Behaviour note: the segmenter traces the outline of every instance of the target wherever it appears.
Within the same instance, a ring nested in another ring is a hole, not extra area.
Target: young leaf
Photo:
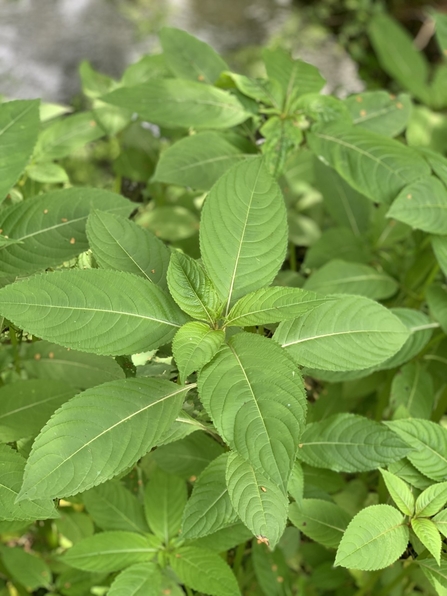
[[[402,554],[407,546],[409,538],[409,529],[404,523],[404,519],[401,513],[393,507],[388,505],[375,505],[363,509],[352,519],[343,536],[336,555],[335,566],[340,565],[347,568],[369,571],[382,569],[394,563]]]
[[[201,265],[195,260],[175,250],[172,254],[168,270],[168,284],[171,295],[183,311],[187,313],[194,318],[204,320],[213,325],[216,318],[222,305],[212,282]]]
[[[388,490],[392,498],[398,507],[405,515],[412,516],[414,515],[415,501],[414,496],[406,483],[402,479],[388,471],[380,469],[381,474]]]
[[[0,313],[31,333],[64,346],[103,355],[131,354],[152,349],[170,341],[178,328],[185,322],[186,317],[162,289],[132,274],[91,269],[87,270],[68,270],[38,275],[0,289]]]
[[[402,458],[411,450],[402,439],[398,439],[383,425],[358,415],[343,413],[328,417],[324,420],[307,425],[301,438],[298,456],[301,460],[315,467],[325,468],[340,472],[355,472],[371,470]]]
[[[137,225],[133,222],[106,212],[94,210],[88,218],[86,231],[90,247],[97,263],[102,268],[133,273],[166,289],[166,275],[170,258],[170,252],[166,245],[154,235]]]
[[[68,550],[61,560],[72,567],[86,571],[109,572],[118,571],[133,564],[153,559],[160,547],[160,541],[154,536],[149,534],[143,535],[131,532],[119,531],[111,531],[96,534],[81,541]]]
[[[350,113],[354,124],[378,134],[390,137],[395,137],[404,131],[408,123],[412,108],[411,98],[406,94],[400,94],[396,97],[391,95],[384,90],[366,92],[350,96],[344,102]]]
[[[72,188],[51,192],[14,205],[2,212],[0,219],[0,227],[4,234],[15,240],[16,244],[0,247],[0,273],[30,273],[60,264],[73,258],[89,248],[85,230],[88,214],[95,208],[111,212],[124,217],[128,216],[133,208],[130,202],[115,194],[101,189],[85,188]]]
[[[152,378],[127,379],[104,384],[86,391],[67,402],[56,412],[35,441],[26,467],[24,481],[19,500],[38,496],[53,498],[72,495],[102,483],[126,469],[151,449],[177,416],[189,387],[180,387],[168,381]]]
[[[285,493],[304,424],[306,401],[303,384],[299,370],[292,360],[272,341],[254,334],[242,333],[233,336],[208,365],[203,368],[199,376],[199,394],[219,433],[229,446],[272,481]]]
[[[289,517],[293,524],[304,534],[316,542],[330,548],[337,548],[339,544],[343,534],[351,519],[350,515],[340,507],[334,503],[318,499],[303,499],[300,504],[292,503],[289,509]]]
[[[201,474],[195,483],[192,494],[187,503],[183,514],[182,537],[186,539],[194,539],[208,535],[235,523],[239,519],[231,504],[226,483],[225,475],[227,464],[228,454],[226,453],[213,460]]]
[[[443,508],[447,502],[447,482],[442,482],[444,483],[435,484],[429,487],[420,494],[416,501],[415,514],[416,517],[431,517],[438,513]]]
[[[287,519],[288,499],[277,485],[258,472],[246,461],[236,453],[229,453],[226,474],[226,479],[230,500],[238,516],[257,538],[268,545],[273,551],[284,531]]]
[[[235,577],[232,571],[225,561],[217,554],[204,549],[193,546],[185,546],[180,548],[170,556],[170,564],[175,573],[185,585],[198,591],[213,596],[240,596],[240,591]]]
[[[26,551],[17,546],[17,547],[2,548],[1,555],[2,561],[7,570],[14,580],[25,587],[30,592],[36,590],[40,587],[45,587],[49,590],[52,579],[52,575],[51,570],[44,560],[36,555]]]
[[[233,303],[244,295],[271,283],[284,260],[287,244],[287,227],[285,207],[279,186],[267,172],[262,159],[251,159],[232,167],[222,176],[209,193],[203,209],[200,231],[200,241],[203,261],[210,276],[226,305],[224,314],[227,315]]]
[[[426,518],[413,518],[411,521],[411,526],[417,537],[432,555],[440,566],[440,563],[442,541],[441,536],[435,524],[430,520]]]
[[[187,499],[187,489],[186,484],[181,478],[167,473],[160,469],[156,469],[151,476],[149,482],[146,484],[144,502],[147,522],[154,533],[157,536],[167,545],[171,539],[175,537],[180,529],[183,512]]]
[[[225,326],[239,326],[244,327],[278,322],[297,317],[315,308],[329,299],[319,296],[316,293],[302,290],[298,288],[280,287],[270,287],[258,290],[246,295],[237,302],[230,311],[225,321]]]
[[[4,201],[5,197],[24,169],[32,153],[39,129],[39,100],[19,100],[4,102],[0,106],[0,204]]]
[[[435,398],[434,393],[433,380],[431,376],[418,361],[408,363],[397,372],[393,380],[391,388],[390,402],[395,409],[403,407],[410,417],[419,418],[429,418],[431,414]]]
[[[159,568],[156,564],[148,562],[133,564],[119,574],[112,583],[108,592],[108,596],[159,596],[161,592],[161,586],[163,577]]]
[[[447,537],[447,509],[443,509],[443,510],[436,514],[432,519],[433,522],[441,534],[445,537]]]
[[[273,106],[277,110],[281,110],[281,108],[283,97],[283,92],[281,84],[276,79],[256,78],[252,78],[231,72],[227,72],[226,74],[234,83],[239,91],[245,95],[269,106]]]
[[[401,321],[381,305],[365,297],[343,295],[325,303],[312,311],[295,320],[281,322],[274,335],[274,339],[289,351],[294,358],[302,365],[323,370],[346,371],[365,369],[379,364],[397,352],[409,336],[409,331]]]
[[[264,136],[264,142],[261,146],[261,150],[264,156],[266,165],[268,169],[273,176],[278,177],[283,171],[286,160],[291,151],[299,146],[303,139],[303,133],[301,129],[297,127],[294,121],[277,116],[271,116],[260,129],[260,133]]]
[[[225,331],[212,329],[205,323],[193,321],[184,325],[177,333],[174,338],[172,346],[173,354],[180,373],[180,382],[184,383],[187,377],[194,371],[198,371],[212,359],[225,339]]]

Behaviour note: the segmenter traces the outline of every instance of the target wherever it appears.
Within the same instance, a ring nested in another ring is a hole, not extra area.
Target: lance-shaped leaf
[[[409,531],[404,522],[404,517],[398,510],[391,506],[382,504],[368,507],[360,511],[351,521],[344,534],[337,552],[335,564],[352,569],[357,569],[369,571],[381,569],[390,565],[400,557],[406,548],[409,540]]]
[[[101,189],[85,188],[73,188],[51,192],[34,198],[30,201],[24,201],[8,208],[0,215],[0,227],[4,234],[15,240],[16,244],[0,247],[0,273],[29,273],[58,265],[75,257],[89,247],[85,231],[88,215],[95,207],[125,217],[129,215],[133,208],[129,201],[118,195]]]
[[[441,559],[440,566],[432,557],[428,556],[422,558],[418,557],[416,561],[425,575],[436,590],[436,594],[443,594],[443,590],[447,589],[447,562],[445,559]]]
[[[339,506],[332,502],[319,499],[303,499],[300,504],[292,503],[289,509],[289,517],[293,524],[304,534],[316,542],[330,548],[337,548],[345,530],[351,520],[351,516]]]
[[[213,324],[222,306],[221,301],[212,282],[203,268],[197,261],[188,256],[177,251],[172,253],[168,271],[168,284],[170,293],[182,310],[197,319],[201,319]]]
[[[9,520],[32,520],[54,518],[59,516],[51,499],[40,498],[33,500],[25,500],[16,504],[15,500],[19,492],[22,482],[25,465],[25,460],[14,450],[9,446],[1,444],[0,449],[0,521]]]
[[[289,319],[295,318],[315,308],[330,299],[320,296],[313,292],[303,290],[298,288],[276,287],[270,287],[261,289],[246,295],[235,304],[229,313],[225,321],[225,326],[246,326],[261,325],[278,322]]]
[[[411,526],[417,537],[427,549],[435,559],[439,566],[440,564],[442,541],[441,536],[435,524],[430,519],[424,518],[413,518],[411,521]]]
[[[213,460],[201,474],[195,483],[192,494],[184,510],[182,528],[182,537],[186,539],[194,539],[208,535],[236,523],[239,519],[231,504],[225,478],[228,456],[227,452]]]
[[[277,110],[281,110],[281,107],[283,99],[283,92],[281,84],[276,79],[256,78],[252,78],[231,72],[226,72],[225,75],[229,77],[235,84],[238,90],[248,97],[254,99],[267,105],[275,107]]]
[[[135,85],[131,87],[122,87],[102,97],[101,100],[136,112],[140,117],[155,124],[169,128],[182,127],[186,128],[193,127],[198,129],[209,128],[230,128],[246,120],[250,115],[234,95],[220,89],[197,82],[175,79],[155,79],[148,82]]]
[[[361,370],[379,364],[396,353],[410,335],[409,330],[399,319],[383,306],[365,297],[344,295],[336,299],[329,301],[310,312],[295,320],[282,322],[274,334],[274,339],[290,351],[291,355],[302,365],[322,370],[343,371]]]
[[[148,562],[133,564],[119,574],[112,583],[108,592],[108,596],[159,596],[160,593],[163,593],[161,588],[163,578],[159,566],[154,563]]]
[[[388,490],[392,498],[400,510],[406,515],[413,517],[415,505],[415,498],[407,484],[402,479],[388,471],[380,469],[381,474]]]
[[[443,273],[447,276],[447,235],[435,235],[431,237],[431,244],[435,255],[439,265]]]
[[[387,426],[407,443],[413,450],[407,454],[408,459],[421,473],[438,482],[447,480],[447,430],[438,424],[427,420],[417,419],[409,419],[386,422]]]
[[[173,354],[180,373],[180,380],[183,384],[187,378],[193,371],[198,371],[212,359],[225,339],[225,331],[212,329],[207,324],[196,321],[192,321],[184,325],[177,333],[174,338],[172,346]]]
[[[144,500],[146,519],[152,531],[167,545],[170,539],[174,538],[178,534],[181,524],[184,509],[187,499],[187,491],[186,482],[178,477],[167,473],[160,469],[156,469],[151,476],[149,481],[146,486]]]
[[[198,547],[208,549],[218,553],[222,553],[242,543],[244,543],[251,539],[253,535],[250,531],[240,520],[230,525],[209,535],[193,540],[191,544]]]
[[[47,340],[56,342],[64,346],[101,355],[131,354],[152,349],[170,341],[178,328],[187,320],[185,315],[162,289],[132,274],[91,269],[87,270],[69,270],[43,274],[6,286],[0,290],[0,313],[28,332]]]
[[[200,548],[193,546],[185,546],[178,549],[170,557],[170,564],[175,573],[185,585],[192,588],[197,591],[214,596],[240,596],[240,590],[236,579],[232,571],[225,561],[216,553]]]
[[[1,204],[25,167],[32,153],[39,129],[39,100],[20,100],[2,103],[0,108],[0,204]]]
[[[128,379],[104,384],[86,391],[67,402],[53,416],[34,443],[26,468],[20,499],[33,498],[37,495],[53,498],[72,495],[102,483],[126,469],[151,449],[177,416],[189,387],[181,387],[168,381],[152,378]]]
[[[204,206],[200,231],[200,241],[203,261],[212,280],[226,304],[225,315],[229,312],[231,305],[244,295],[271,283],[284,260],[287,244],[287,231],[286,210],[279,186],[266,170],[261,158],[248,160],[231,168],[227,173],[222,176],[209,193]]]
[[[26,587],[26,593],[34,591],[43,586],[49,590],[52,579],[52,575],[51,570],[45,561],[33,553],[25,551],[22,547],[18,545],[14,547],[11,546],[2,548],[2,562],[12,579],[17,581],[20,585]]]
[[[117,531],[111,531],[93,535],[82,540],[69,549],[62,558],[63,562],[75,568],[87,571],[110,572],[117,571],[136,563],[153,559],[160,547],[160,540],[151,534],[142,535],[133,532]]]
[[[311,133],[307,137],[309,145],[316,155],[330,165],[354,188],[375,202],[390,203],[403,188],[411,182],[430,174],[428,165],[416,150],[396,141],[356,127],[351,128],[337,124],[330,124]]]
[[[433,523],[434,523],[441,534],[445,537],[447,537],[447,509],[444,509],[432,518]]]
[[[281,489],[262,474],[254,469],[249,463],[236,453],[229,453],[226,472],[226,480],[230,499],[234,509],[242,521],[257,538],[268,545],[273,551],[284,531],[287,519],[288,505],[288,500]]]
[[[315,467],[326,468],[336,471],[351,472],[367,471],[400,459],[411,451],[404,441],[395,436],[383,425],[358,415],[344,413],[328,417],[324,420],[307,425],[301,438],[298,455],[301,460]]]
[[[18,383],[8,384],[0,388],[0,441],[7,442],[13,442],[19,439],[36,435],[58,407],[76,394],[77,390],[62,381],[40,380],[28,380]]]
[[[435,398],[434,393],[433,380],[431,376],[418,361],[406,364],[401,370],[397,372],[392,382],[390,400],[391,403],[395,409],[399,408],[408,414],[408,416],[416,418],[429,418],[431,414]]]
[[[223,346],[212,361],[201,372],[199,378],[199,394],[219,433],[229,446],[266,476],[286,494],[287,485],[304,425],[306,399],[302,380],[298,367],[274,342],[258,335],[242,333],[233,336],[227,345]]]
[[[137,225],[133,222],[104,211],[95,211],[88,217],[87,228],[87,235],[90,247],[97,262],[102,268],[133,273],[166,288],[166,277],[170,256],[170,252],[166,245],[153,234]]]
[[[383,90],[371,91],[350,96],[344,102],[349,111],[352,118],[353,124],[361,127],[376,133],[390,137],[394,137],[401,133],[406,128],[411,114],[412,106],[410,97],[406,94],[400,94],[396,97]]]
[[[439,512],[444,507],[447,502],[447,482],[442,482],[444,483],[435,484],[429,487],[420,494],[416,501],[415,510],[415,515],[418,517],[431,517]]]
[[[427,291],[427,301],[432,315],[437,320],[445,333],[447,330],[447,294],[446,287],[436,284],[432,284]]]

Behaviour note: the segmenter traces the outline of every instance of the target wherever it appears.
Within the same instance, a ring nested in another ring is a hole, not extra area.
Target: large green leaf
[[[25,551],[21,546],[12,547],[7,548],[3,548],[1,552],[2,561],[8,572],[19,584],[26,587],[27,591],[31,592],[41,587],[49,589],[52,579],[52,575],[51,570],[45,561],[33,553]]]
[[[396,437],[383,425],[358,415],[344,413],[331,416],[322,421],[309,424],[302,435],[298,455],[301,460],[315,467],[327,468],[340,472],[357,472],[371,470],[383,465],[399,460],[411,451],[404,441]]]
[[[230,128],[244,121],[250,116],[235,96],[225,91],[198,82],[176,79],[155,79],[148,82],[135,85],[131,87],[122,87],[100,98],[106,102],[135,111],[140,117],[153,123],[170,128],[181,127],[187,128],[192,127],[199,129],[208,128]]]
[[[0,273],[29,273],[58,265],[69,260],[89,248],[85,230],[88,214],[95,208],[125,216],[129,215],[133,208],[132,204],[121,196],[101,189],[85,188],[72,188],[63,190],[54,191],[14,205],[2,212],[0,219],[0,229],[10,238],[15,240],[16,244],[0,247]]]
[[[163,27],[160,31],[159,36],[163,51],[164,59],[168,67],[177,78],[204,82],[212,85],[216,82],[221,72],[228,69],[227,64],[212,47],[184,31],[179,29],[168,27]]]
[[[329,301],[297,319],[280,323],[274,335],[275,340],[290,351],[291,355],[302,365],[322,370],[348,371],[365,369],[379,364],[397,352],[409,336],[409,331],[401,321],[383,306],[365,297],[343,295],[336,299]]]
[[[143,535],[133,532],[115,531],[96,534],[79,542],[67,551],[61,561],[77,569],[88,571],[98,571],[109,572],[118,571],[133,564],[153,559],[159,548],[159,541],[155,536],[147,534]]]
[[[39,129],[39,100],[17,100],[19,101],[4,102],[0,106],[0,204],[4,201],[5,197],[24,169],[32,153]]]
[[[396,373],[391,386],[390,403],[403,414],[410,417],[419,418],[429,418],[431,414],[435,397],[432,377],[425,369],[419,361],[407,363],[401,370]]]
[[[133,564],[119,574],[112,583],[108,592],[108,596],[160,596],[161,590],[162,576],[158,565],[148,562]]]
[[[166,287],[166,275],[170,257],[170,252],[166,245],[154,235],[132,222],[121,217],[117,217],[113,214],[95,210],[88,218],[86,230],[89,244],[95,258],[100,267],[107,269],[129,272],[140,276],[162,287]]]
[[[330,165],[355,189],[375,202],[390,203],[405,186],[421,177],[430,175],[430,171],[427,164],[415,149],[406,146],[399,142],[356,127],[351,128],[335,123],[319,128],[307,136],[309,145],[316,155]]]
[[[361,510],[351,521],[344,534],[337,552],[335,564],[352,569],[357,569],[370,571],[381,569],[390,565],[400,557],[406,548],[409,540],[409,531],[402,514],[392,506],[386,505],[375,505]]]
[[[415,498],[407,484],[402,479],[388,471],[381,469],[380,471],[386,486],[392,498],[400,510],[406,515],[413,517],[415,505]]]
[[[178,328],[185,322],[186,317],[162,289],[131,273],[91,270],[69,270],[39,275],[7,286],[0,290],[0,313],[27,331],[50,341],[54,341],[64,346],[103,355],[131,354],[155,348],[170,341]]]
[[[246,161],[233,167],[219,179],[208,195],[204,206],[200,231],[200,240],[203,261],[211,278],[226,304],[226,314],[237,299],[272,282],[284,259],[287,245],[287,228],[285,207],[279,186],[266,170],[261,158]]]
[[[343,534],[351,519],[351,516],[339,506],[332,502],[319,499],[303,499],[300,504],[292,503],[289,509],[289,517],[293,524],[304,534],[316,542],[330,548],[337,548],[339,544]]]
[[[401,133],[406,128],[411,114],[412,106],[411,100],[407,94],[400,94],[396,97],[391,95],[385,91],[379,90],[366,92],[350,96],[344,102],[348,108],[352,118],[353,124],[382,135],[389,137],[394,137]]]
[[[434,558],[439,566],[440,564],[442,541],[441,536],[435,524],[430,519],[424,518],[413,518],[411,521],[411,526],[417,537]]]
[[[35,436],[57,408],[76,394],[76,390],[65,382],[52,380],[30,380],[6,385],[0,388],[0,440],[7,443],[16,441],[22,438]]]
[[[174,338],[172,346],[173,353],[180,375],[180,380],[183,384],[187,377],[193,372],[199,370],[212,359],[225,339],[225,332],[220,329],[212,329],[205,323],[197,321],[192,321],[184,325],[177,333]]]
[[[190,387],[180,387],[168,381],[152,378],[127,379],[104,384],[98,387],[87,390],[63,405],[50,420],[34,443],[27,465],[20,499],[48,496],[52,498],[72,495],[102,483],[126,469],[152,448],[168,427],[172,424],[180,409],[185,396]]]
[[[168,546],[170,539],[174,538],[178,533],[180,528],[184,509],[187,499],[187,489],[185,481],[178,477],[167,473],[160,469],[156,469],[151,476],[149,481],[146,486],[144,499],[146,518],[151,530]]]
[[[228,458],[226,473],[226,479],[230,500],[237,514],[243,522],[259,540],[269,545],[273,551],[284,531],[287,522],[288,500],[276,483],[272,482],[253,468],[251,464],[235,453],[231,453]]]
[[[298,366],[272,341],[255,334],[241,333],[233,336],[227,345],[223,346],[211,362],[203,368],[199,376],[199,395],[221,436],[229,446],[272,481],[286,494],[288,481],[295,458],[304,424],[306,405],[306,399],[302,380]]]

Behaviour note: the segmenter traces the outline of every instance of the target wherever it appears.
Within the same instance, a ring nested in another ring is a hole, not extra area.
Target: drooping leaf
[[[395,408],[404,409],[408,416],[416,418],[429,418],[431,414],[434,402],[434,395],[433,380],[431,376],[418,361],[406,364],[401,370],[397,372],[393,380],[391,389],[390,402]]]
[[[159,596],[161,592],[161,585],[163,577],[159,568],[155,563],[147,562],[133,564],[118,575],[112,583],[108,592],[108,596]]]
[[[399,460],[411,451],[404,441],[395,437],[384,425],[355,414],[344,413],[331,416],[319,422],[312,423],[307,425],[301,438],[298,456],[301,460],[315,467],[326,468],[341,472],[357,472],[375,469],[380,466]]]
[[[438,513],[443,508],[447,502],[447,482],[442,482],[444,483],[435,484],[424,490],[417,498],[415,508],[415,513],[416,517],[431,517]]]
[[[102,268],[133,273],[164,288],[166,287],[166,277],[170,256],[170,252],[166,245],[154,235],[132,222],[121,217],[117,217],[113,214],[95,210],[88,218],[87,227],[87,235],[89,244],[96,261]]]
[[[87,188],[71,188],[51,192],[14,205],[5,210],[0,217],[0,227],[4,234],[15,240],[16,244],[0,247],[0,273],[29,273],[58,265],[89,249],[85,230],[88,214],[95,208],[126,217],[133,209],[132,204],[119,195],[101,189]]]
[[[25,587],[29,592],[34,591],[41,587],[49,589],[52,579],[51,569],[44,560],[33,553],[27,552],[22,548],[18,546],[14,548],[12,547],[2,549],[1,554],[2,562],[11,576],[15,580]]]
[[[86,270],[70,270],[43,274],[6,286],[0,290],[0,313],[25,330],[50,341],[54,341],[64,346],[101,355],[111,355],[130,354],[149,350],[168,342],[187,318],[164,291],[153,284],[129,273],[90,269]]]
[[[304,424],[306,402],[302,379],[299,370],[291,359],[272,341],[257,335],[242,333],[233,336],[208,365],[203,368],[199,376],[199,395],[220,434],[230,447],[273,482],[285,493]]]
[[[430,519],[424,518],[413,518],[411,521],[411,526],[417,537],[432,555],[440,566],[440,563],[442,541],[441,536],[435,524]]]
[[[322,305],[297,319],[280,323],[273,337],[281,345],[290,351],[291,355],[302,365],[323,370],[342,371],[365,369],[379,364],[397,352],[409,336],[409,331],[399,319],[381,305],[365,297],[357,296],[341,296]]]
[[[440,590],[447,589],[447,562],[445,559],[441,559],[440,565],[431,557],[423,557],[425,558],[418,557],[417,562],[424,574],[435,588],[438,594],[443,594]]]
[[[350,515],[340,507],[334,503],[318,499],[303,499],[300,504],[294,503],[289,507],[289,517],[293,524],[304,534],[316,542],[330,548],[337,548],[339,544],[343,534],[351,519]]]
[[[90,389],[70,400],[59,409],[44,428],[34,443],[26,468],[20,499],[48,496],[52,498],[72,495],[102,483],[126,469],[152,448],[178,414],[189,387],[180,387],[168,381],[152,378],[116,380]],[[86,459],[90,464],[86,468]]]
[[[262,159],[251,159],[233,167],[222,176],[209,193],[204,206],[200,231],[200,241],[203,261],[210,276],[226,305],[225,316],[235,301],[244,295],[271,283],[284,260],[287,243],[287,228],[285,207],[279,186],[266,170]]]
[[[445,537],[447,537],[447,509],[443,509],[443,510],[436,514],[432,519],[433,523],[434,523],[441,534]]]
[[[393,500],[401,511],[406,515],[413,517],[415,505],[415,499],[411,491],[406,483],[402,479],[388,471],[380,469],[381,474],[388,490]]]
[[[225,339],[225,334],[223,330],[210,328],[208,324],[197,321],[192,321],[184,325],[177,333],[174,338],[172,346],[174,357],[180,373],[180,380],[183,384],[187,378],[193,371],[198,371],[212,359]]]
[[[394,137],[403,132],[407,125],[411,114],[412,104],[408,95],[404,94],[400,94],[396,97],[391,95],[385,91],[380,90],[378,91],[370,91],[350,96],[344,102],[348,109],[352,117],[353,124],[382,135],[389,137]]]
[[[187,499],[187,490],[186,483],[180,478],[174,475],[169,474],[160,469],[156,469],[151,476],[149,481],[146,486],[144,502],[147,521],[152,531],[167,545],[170,539],[174,538],[178,534],[181,524],[184,509]]]

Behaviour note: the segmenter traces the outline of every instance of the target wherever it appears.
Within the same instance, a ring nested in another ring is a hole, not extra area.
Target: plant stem
[[[187,596],[193,596],[193,593],[190,587],[186,585],[184,585],[186,592]]]
[[[290,269],[293,271],[297,271],[297,262],[296,257],[295,246],[291,241],[289,244],[289,261]]]

